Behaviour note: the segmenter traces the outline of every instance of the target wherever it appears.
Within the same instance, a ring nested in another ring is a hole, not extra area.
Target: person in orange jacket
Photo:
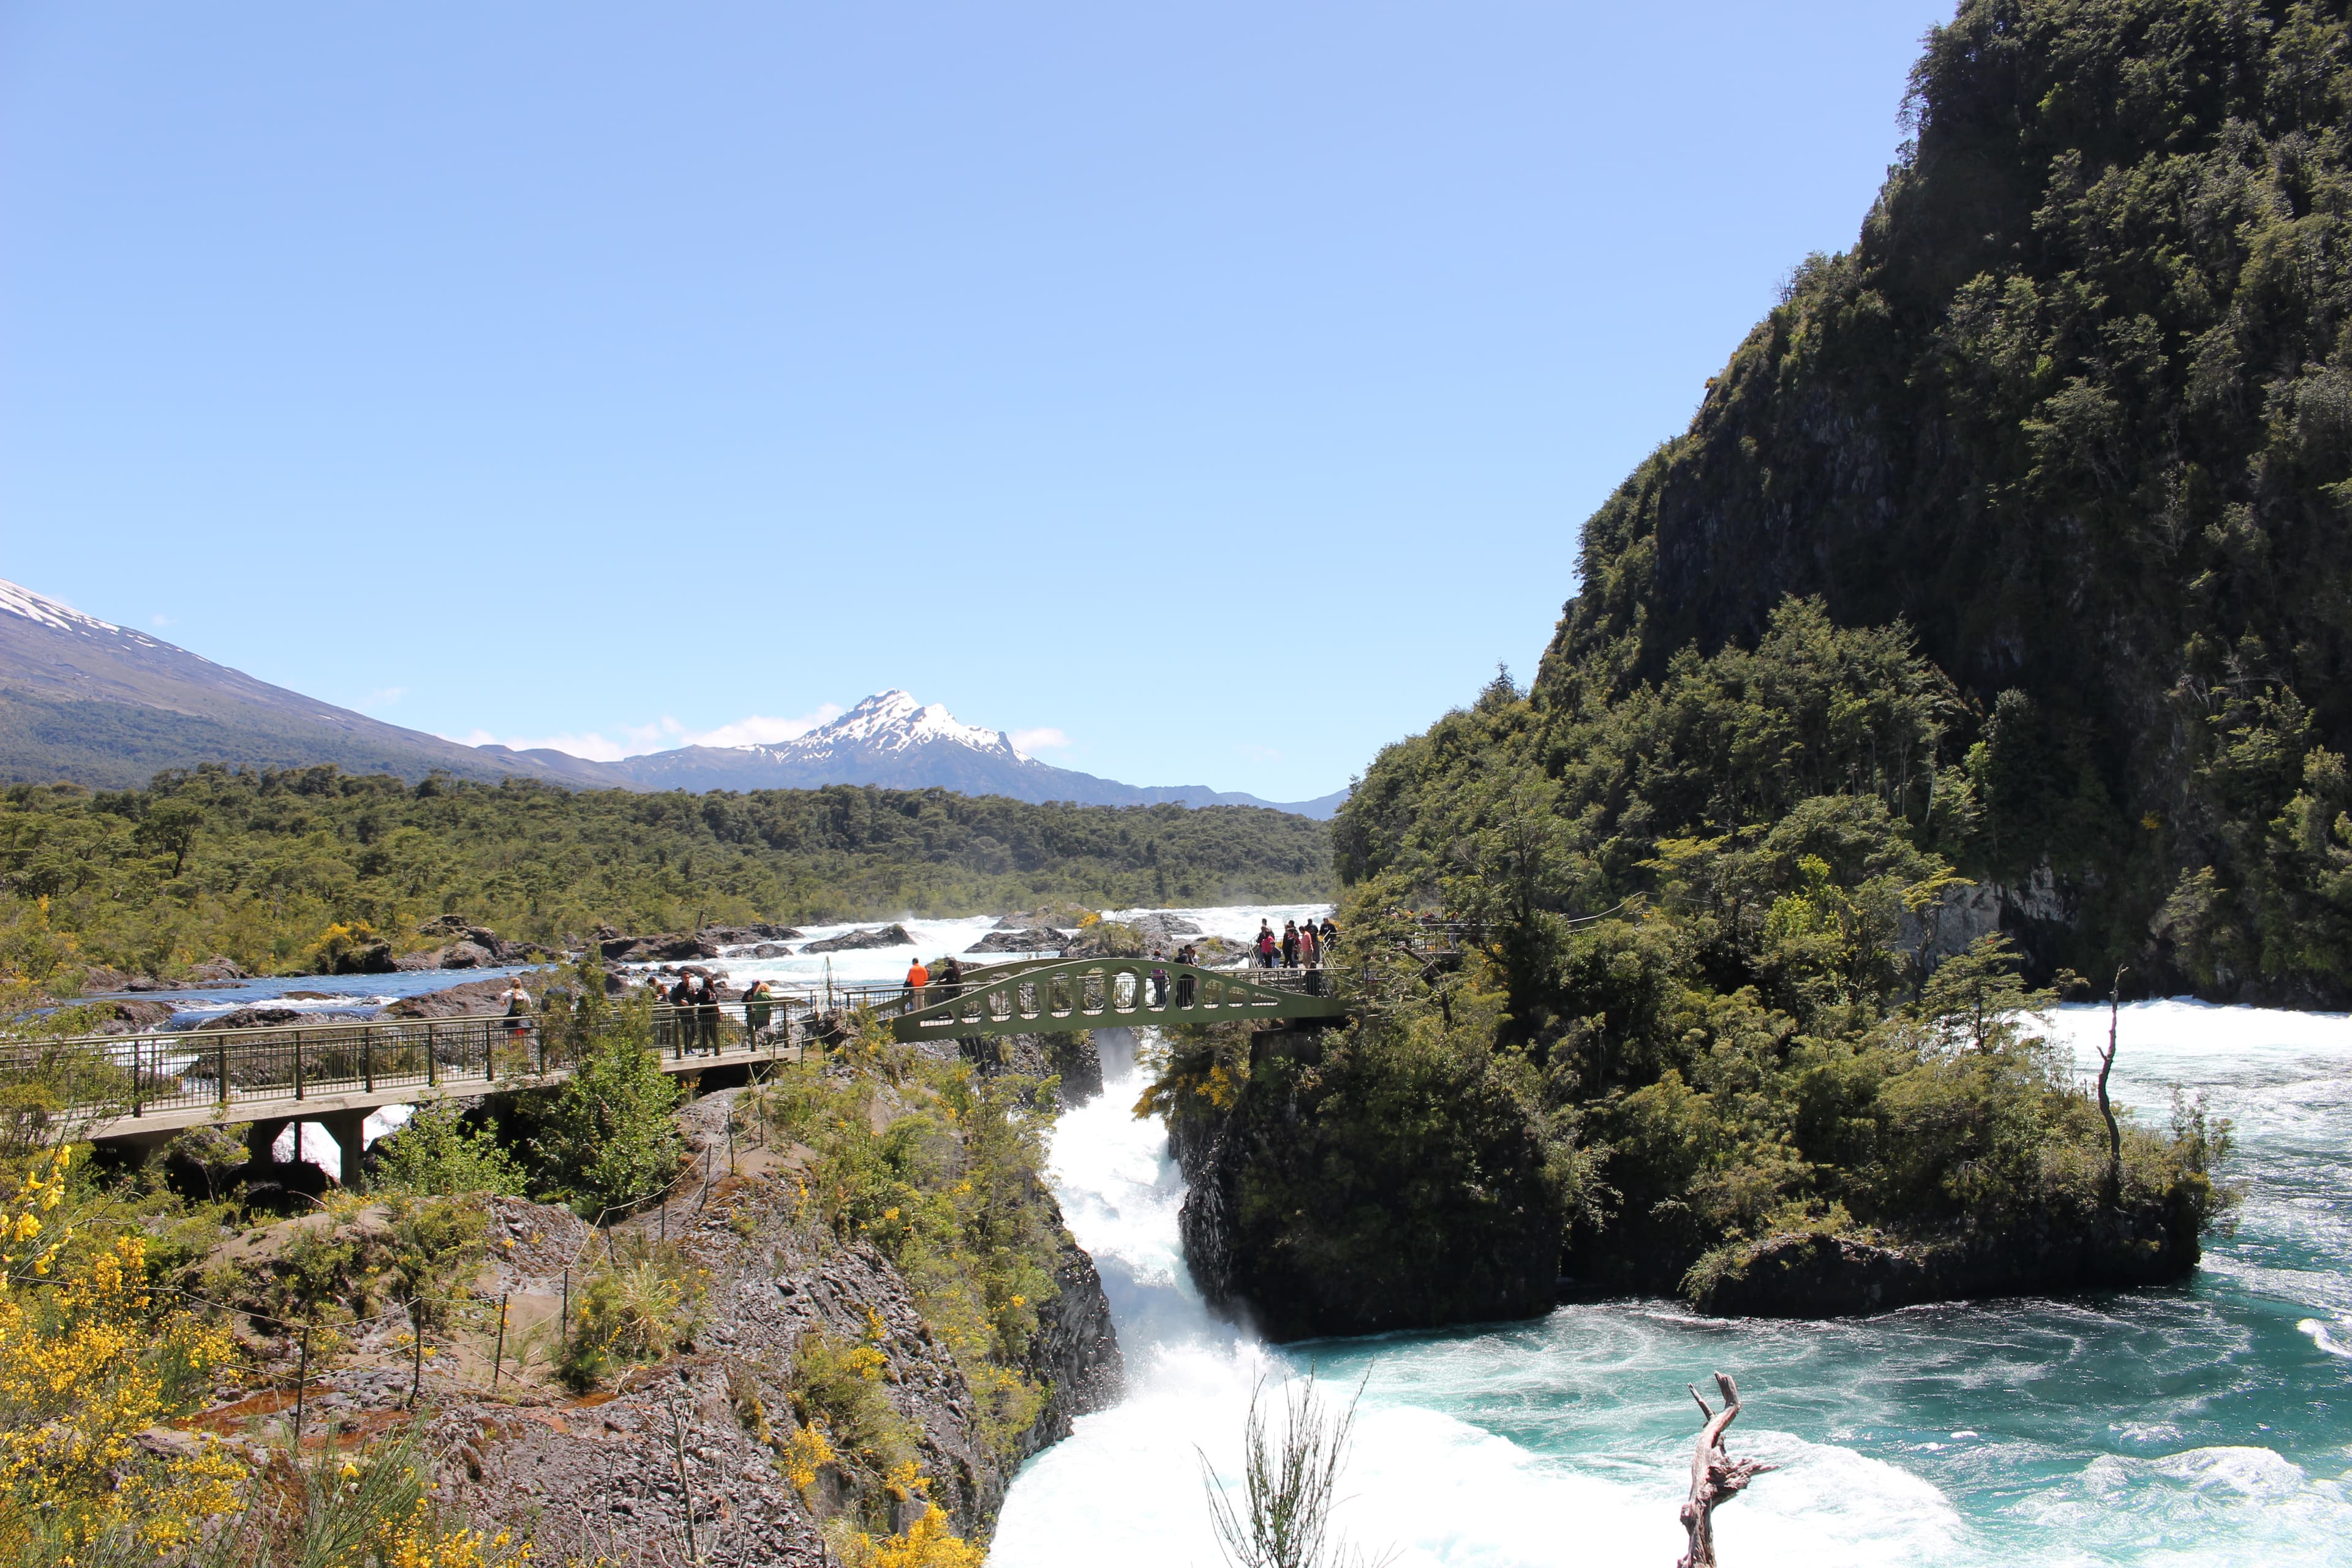
[[[919,956],[911,963],[906,978],[908,995],[908,1009],[911,1011],[925,1006],[925,993],[930,982],[930,973]]]

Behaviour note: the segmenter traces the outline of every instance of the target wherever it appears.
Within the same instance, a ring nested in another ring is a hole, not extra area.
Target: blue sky
[[[1949,4],[1396,5],[499,5],[0,3],[0,574],[310,695],[448,736],[635,751],[693,738],[768,738],[892,685],[1023,736],[1046,760],[1139,784],[1198,783],[1296,799],[1339,787],[1380,746],[1469,698],[1499,660],[1527,675],[1573,585],[1578,526],[1645,451],[1683,426],[1710,375],[1805,253],[1848,247],[1901,137],[1896,112],[1918,40]]]

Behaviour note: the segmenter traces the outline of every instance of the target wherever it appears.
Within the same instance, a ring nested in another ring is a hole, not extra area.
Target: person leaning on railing
[[[764,1042],[770,1029],[772,1015],[772,994],[767,982],[762,978],[754,982],[743,997],[745,1026],[750,1044]]]
[[[905,1005],[908,1012],[919,1009],[926,1005],[926,993],[930,982],[929,972],[919,956],[911,963],[906,977],[907,999]]]
[[[720,1005],[716,987],[708,973],[700,977],[695,995],[695,1017],[700,1044],[713,1058],[720,1054]]]

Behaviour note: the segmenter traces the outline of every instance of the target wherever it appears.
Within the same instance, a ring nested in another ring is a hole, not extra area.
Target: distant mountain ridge
[[[942,705],[923,705],[901,689],[881,691],[810,733],[772,745],[688,746],[606,763],[551,749],[472,746],[375,720],[254,679],[146,634],[102,621],[16,584],[0,580],[0,780],[39,783],[65,777],[98,787],[137,787],[163,769],[217,762],[235,766],[294,767],[330,762],[351,772],[391,772],[415,781],[436,770],[484,781],[516,775],[577,788],[702,791],[813,788],[848,783],[1093,805],[1244,805],[1328,818],[1348,792],[1298,803],[1278,803],[1200,785],[1141,787],[1050,765],[1018,750],[1004,732],[961,723]]]
[[[1140,787],[1051,765],[1018,750],[1006,733],[961,723],[941,704],[926,705],[895,688],[871,696],[832,721],[788,742],[730,748],[690,746],[602,763],[644,789],[709,789],[809,788],[846,782],[898,788],[943,787],[969,795],[1000,795],[1037,804],[1051,800],[1099,805],[1235,805],[1270,807],[1317,817],[1329,817],[1347,792],[1307,802],[1276,804],[1244,793],[1217,791],[1203,785]]]

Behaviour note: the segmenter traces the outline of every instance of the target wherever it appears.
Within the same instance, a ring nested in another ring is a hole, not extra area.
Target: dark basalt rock
[[[763,922],[754,922],[743,925],[703,927],[694,934],[703,941],[721,946],[740,946],[761,942],[777,942],[797,940],[803,934],[795,928]]]
[[[357,1010],[311,1011],[265,1005],[251,1005],[238,1008],[196,1026],[197,1032],[314,1024],[325,1025],[355,1020],[367,1016]]]
[[[809,942],[801,949],[803,954],[865,950],[903,945],[913,945],[914,940],[902,925],[894,923],[884,927],[855,930],[833,938]]]
[[[605,960],[633,963],[667,962],[719,957],[719,945],[690,933],[673,932],[638,938],[617,938],[600,942],[599,947]]]
[[[93,1032],[104,1035],[123,1035],[144,1032],[162,1027],[173,1017],[174,1009],[168,1003],[142,1000],[113,999],[99,1005],[94,1010],[100,1016]]]
[[[1318,1030],[1263,1030],[1253,1035],[1248,1089],[1227,1111],[1197,1096],[1183,1096],[1171,1127],[1171,1149],[1189,1183],[1179,1222],[1188,1264],[1210,1304],[1250,1318],[1269,1341],[1372,1333],[1537,1316],[1555,1306],[1562,1227],[1544,1185],[1542,1148],[1504,1106],[1505,1089],[1488,1081],[1458,1081],[1451,1087],[1471,1109],[1477,1141],[1444,1133],[1426,1137],[1369,1113],[1323,1114],[1335,1075],[1312,1066],[1322,1055]]]
[[[503,1013],[505,1005],[500,999],[509,987],[509,979],[493,977],[396,1001],[383,1009],[383,1017],[428,1019],[486,1016]]]
[[[2148,1285],[2177,1279],[2193,1271],[2201,1253],[2194,1226],[2176,1224],[2159,1209],[2102,1213],[2080,1226],[2044,1222],[1892,1247],[1822,1232],[1779,1235],[1762,1239],[1735,1255],[1717,1273],[1695,1275],[1690,1294],[1696,1309],[1711,1315],[1814,1319],[1866,1314],[1929,1301]]]
[[[1059,1100],[1066,1110],[1082,1104],[1104,1092],[1100,1056],[1090,1031],[1023,1033],[991,1037],[967,1037],[952,1042],[962,1058],[971,1062],[982,1077],[1013,1074],[1040,1079],[1054,1077],[1059,1079]]]
[[[1055,928],[1043,926],[1015,930],[993,930],[963,951],[969,953],[1024,953],[1062,951],[1068,940]]]

